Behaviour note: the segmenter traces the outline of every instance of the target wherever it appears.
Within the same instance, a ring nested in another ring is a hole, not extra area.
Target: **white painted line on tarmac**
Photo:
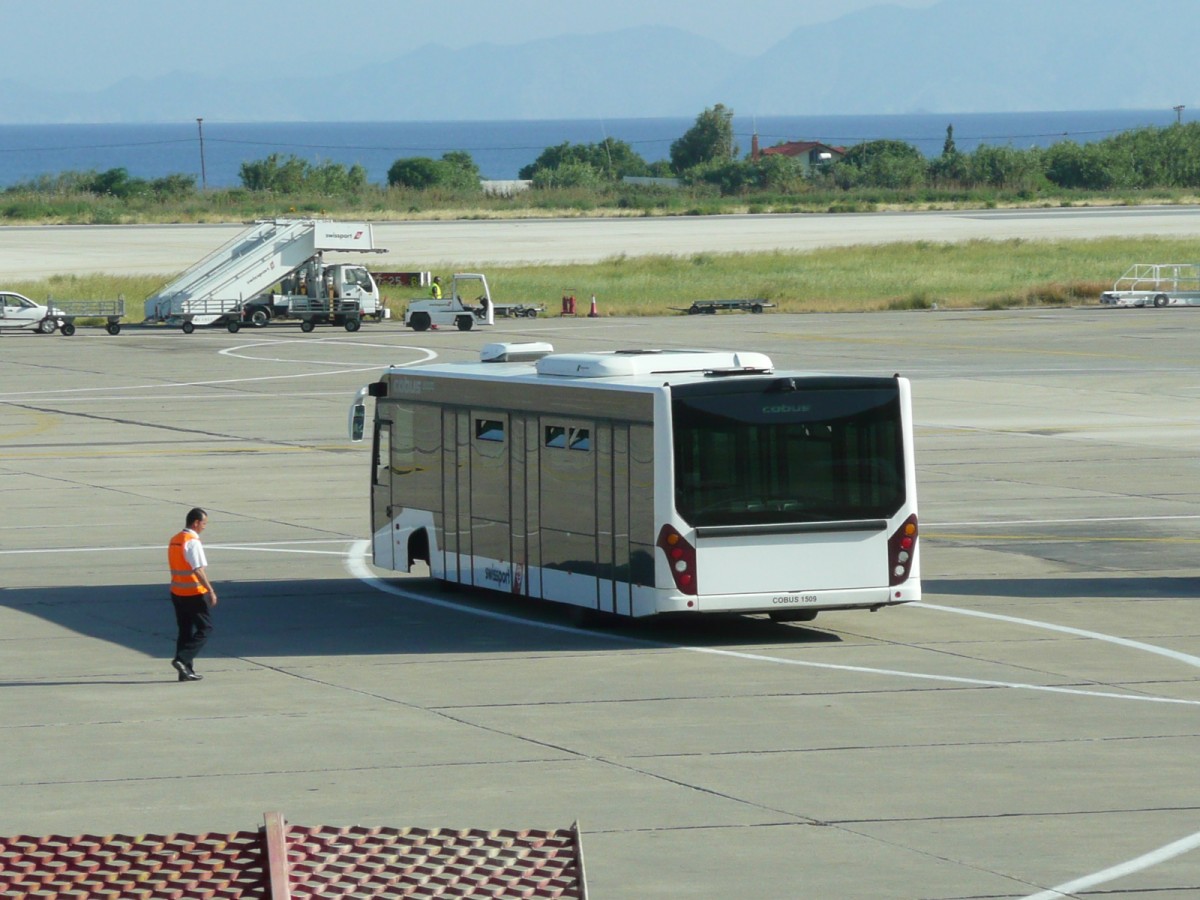
[[[1057,886],[1051,889],[1027,896],[1022,900],[1061,900],[1075,895],[1079,892],[1152,867],[1200,847],[1200,831],[1158,848],[1143,855],[1100,871]]]
[[[921,601],[908,605],[914,608],[921,608],[1005,622],[1068,634],[1113,644],[1166,657],[1193,667],[1200,667],[1200,657],[1147,643],[1091,631],[1034,620],[974,610],[944,606]]]
[[[312,540],[250,544],[209,544],[207,549],[261,552],[286,552],[341,556],[349,574],[375,590],[424,604],[497,621],[619,643],[673,649],[756,662],[992,688],[1026,690],[1094,698],[1194,706],[1200,705],[1199,701],[1154,696],[1124,694],[1015,682],[1009,682],[799,660],[753,653],[674,644],[544,622],[473,607],[396,587],[373,573],[366,562],[370,541],[354,540],[348,551],[290,549],[298,544],[348,543],[345,539]],[[1148,869],[1200,847],[1200,831],[1135,858],[1024,898],[1024,900],[1062,900],[1075,893]],[[966,615],[1069,634],[1160,655],[1193,667],[1200,667],[1200,657],[1138,641],[1041,621],[921,602],[907,605],[913,608]],[[88,547],[0,550],[0,556],[43,553],[161,551],[161,544],[120,547]]]
[[[51,397],[55,395],[68,394],[76,395],[85,393],[109,395],[136,390],[151,390],[158,391],[191,388],[318,377],[326,378],[332,375],[378,371],[380,365],[360,366],[339,370],[286,374],[188,382],[162,382],[147,384],[93,388],[81,387],[77,388],[36,391],[0,392],[0,402],[14,402]]]
[[[349,573],[376,590],[422,603],[500,621],[596,638],[607,638],[617,642],[631,643],[774,664],[924,680],[981,687],[1015,689],[1108,699],[1190,706],[1200,706],[1200,701],[1139,694],[1127,694],[1015,682],[1009,682],[801,660],[746,652],[668,643],[619,635],[608,635],[601,632],[544,622],[464,605],[448,600],[436,599],[389,584],[370,570],[366,561],[371,542],[363,540],[353,544],[346,558],[346,567]],[[1173,651],[1168,651],[1119,638],[1095,634],[1097,638],[1109,637],[1112,643],[1126,643],[1161,651],[1165,655],[1174,655]],[[1039,623],[1033,620],[1019,620],[1028,625],[1056,630],[1068,630],[1046,623]],[[922,604],[911,604],[932,609],[969,613],[968,611]],[[1187,657],[1199,665],[1200,659]]]
[[[371,368],[386,367],[390,365],[399,366],[408,366],[431,360],[438,356],[437,352],[424,348],[400,345],[336,342],[325,340],[311,341],[296,339],[294,340],[270,340],[241,345],[220,350],[219,355],[251,361],[293,364],[299,363],[328,366],[345,366],[345,361],[335,362],[316,360],[252,355],[246,351],[262,347],[276,347],[293,344],[335,346],[340,349],[353,348],[386,349],[392,351],[413,351],[422,355],[418,359],[403,363],[381,363]]]
[[[372,372],[391,367],[398,368],[430,361],[438,357],[438,352],[426,348],[398,345],[385,345],[341,343],[341,347],[367,346],[397,351],[409,350],[422,354],[418,359],[401,363],[375,363],[325,371],[211,380],[100,387],[0,392],[0,403],[27,401],[65,394],[77,395],[85,394],[111,396],[129,391],[150,390],[157,392],[190,388],[318,377],[326,378],[332,375]],[[258,362],[299,363],[324,366],[345,366],[346,363],[248,356],[239,356],[228,351],[264,346],[294,343],[320,343],[316,341],[284,340],[261,341],[218,351],[218,355],[227,355]]]
[[[986,687],[1018,689],[1100,698],[1196,706],[1200,702],[1142,695],[1130,695],[1028,684],[993,681],[797,660],[743,652],[671,644],[606,634],[477,609],[447,601],[431,598],[390,585],[370,571],[366,562],[370,542],[363,540],[352,546],[345,562],[348,572],[374,589],[415,601],[492,619],[596,638],[607,638],[616,642],[635,643],[753,661],[868,674],[910,678]],[[1073,892],[1087,889],[1145,870],[1200,847],[1200,831],[1135,858],[1042,892],[1027,896],[1022,900],[1064,900]],[[921,602],[908,605],[930,610],[963,614],[1006,621],[1027,626],[1072,634],[1158,654],[1195,666],[1200,664],[1200,658],[1135,641],[1034,620],[983,613]]]

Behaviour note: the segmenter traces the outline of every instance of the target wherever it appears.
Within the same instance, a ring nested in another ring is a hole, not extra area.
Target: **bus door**
[[[442,415],[443,487],[442,503],[445,579],[510,591],[513,583],[507,564],[512,557],[509,457],[511,439],[508,414],[491,411],[447,410]]]
[[[629,425],[619,423],[612,426],[598,425],[596,431],[596,501],[597,559],[600,578],[599,607],[602,611],[626,615],[632,614],[630,575],[630,447]]]
[[[501,591],[513,592],[516,588],[513,566],[513,506],[510,457],[514,443],[509,414],[492,410],[473,410],[470,415],[469,452],[469,468],[466,498],[468,502],[466,513],[468,531],[467,546],[472,559],[472,583]],[[464,496],[460,488],[460,505]],[[460,506],[460,523],[464,512]]]
[[[390,436],[393,422],[384,419],[376,418],[375,422],[372,449],[372,480],[371,489],[373,549],[373,561],[376,566],[390,570],[395,569],[394,530],[392,523],[392,485]],[[402,561],[406,563],[408,558],[403,557]]]
[[[469,447],[469,412],[450,408],[442,410],[442,533],[443,579],[460,582],[466,577],[469,584],[469,573],[464,573],[461,567],[467,561],[461,558],[470,554],[470,523],[469,506],[470,484]]]
[[[538,517],[543,596],[591,609],[601,608],[598,586],[602,575],[597,543],[598,496],[595,423],[558,415],[539,416],[539,464]],[[611,500],[605,500],[606,506],[611,509]]]

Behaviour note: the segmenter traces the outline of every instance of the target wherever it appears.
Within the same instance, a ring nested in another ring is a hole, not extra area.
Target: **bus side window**
[[[503,442],[505,438],[505,425],[504,421],[485,419],[480,418],[475,420],[475,436],[477,440],[495,442]]]
[[[586,452],[591,450],[590,428],[558,426],[544,426],[544,446],[548,448],[573,450]]]

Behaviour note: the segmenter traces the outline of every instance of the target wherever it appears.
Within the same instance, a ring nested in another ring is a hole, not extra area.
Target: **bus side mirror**
[[[364,439],[366,414],[365,398],[370,388],[364,387],[357,392],[349,409],[348,426],[349,437],[351,442],[360,442]]]

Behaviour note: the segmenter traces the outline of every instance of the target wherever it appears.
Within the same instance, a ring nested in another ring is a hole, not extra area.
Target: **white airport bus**
[[[391,368],[375,383],[360,390],[350,410],[351,438],[360,441],[366,431],[365,396],[375,398],[371,494],[374,566],[406,573],[422,562],[435,578],[627,617],[677,613],[767,613],[779,621],[811,620],[819,610],[878,608],[921,599],[910,383],[904,378],[776,372],[769,358],[759,353],[698,351],[554,353],[549,344],[488,344],[477,362]]]

